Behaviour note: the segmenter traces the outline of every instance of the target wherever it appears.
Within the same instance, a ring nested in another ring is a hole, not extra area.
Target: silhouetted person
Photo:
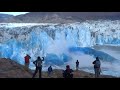
[[[67,70],[63,71],[63,77],[66,78],[73,78],[73,73],[72,75],[73,70],[69,68],[71,67],[68,65],[67,64],[66,69]]]
[[[101,70],[100,65],[101,67],[101,63],[98,57],[95,58],[97,59],[93,62],[94,66],[95,76],[95,78],[98,78],[100,74]]]
[[[79,66],[79,61],[77,59],[76,64],[76,70],[78,70]]]
[[[34,78],[38,71],[39,69],[39,78],[41,78],[42,65],[42,61],[44,61],[44,56],[43,58],[42,56],[43,60],[38,56],[37,60],[32,63],[35,64],[36,68],[36,69],[34,73],[32,78]]]
[[[53,72],[52,66],[51,66],[49,67],[48,68],[48,76],[51,76],[52,70]]]
[[[32,58],[27,54],[26,55],[24,58],[25,62],[25,67],[27,71],[29,68],[29,66],[30,60],[28,60]]]

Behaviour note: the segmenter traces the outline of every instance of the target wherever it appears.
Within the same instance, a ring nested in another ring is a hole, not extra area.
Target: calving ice
[[[18,62],[21,64],[24,64],[24,56],[28,53],[31,57],[30,67],[31,69],[35,68],[32,62],[33,61],[39,56],[44,57],[45,57],[45,60],[43,64],[43,68],[45,71],[46,66],[52,65],[55,68],[61,68],[65,67],[66,64],[70,64],[72,68],[76,68],[75,67],[74,63],[78,60],[80,61],[80,65],[79,66],[80,68],[93,73],[93,69],[90,67],[93,67],[92,63],[97,55],[98,57],[99,55],[102,64],[101,68],[102,66],[103,73],[112,75],[116,76],[120,76],[120,71],[118,67],[120,63],[119,61],[120,59],[112,55],[107,52],[102,51],[102,46],[106,46],[106,45],[110,46],[114,46],[118,48],[119,48],[120,42],[120,27],[119,25],[120,21],[118,20],[110,21],[112,20],[98,20],[96,21],[92,20],[88,20],[83,22],[67,23],[63,24],[59,23],[12,23],[1,23],[0,26],[0,58],[9,58]],[[120,52],[114,52],[118,54]],[[94,46],[98,46],[97,48]]]

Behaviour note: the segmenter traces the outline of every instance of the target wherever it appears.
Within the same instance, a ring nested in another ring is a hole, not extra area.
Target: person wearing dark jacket
[[[43,59],[42,59],[38,56],[37,60],[32,63],[35,64],[36,68],[32,78],[34,78],[38,71],[39,69],[39,78],[41,78],[42,65],[42,61],[44,61],[44,56],[43,58],[42,56]]]
[[[95,78],[98,78],[100,74],[101,70],[100,65],[101,67],[101,63],[98,57],[97,56],[95,61],[93,61],[95,74]]]
[[[69,68],[71,67],[68,65],[67,64],[66,69],[67,70],[63,71],[63,77],[66,78],[73,78],[73,73],[72,75],[73,70]]]
[[[77,59],[76,64],[76,70],[80,69],[79,68],[79,61]]]
[[[51,65],[49,68],[48,66],[48,76],[50,77],[53,70]]]

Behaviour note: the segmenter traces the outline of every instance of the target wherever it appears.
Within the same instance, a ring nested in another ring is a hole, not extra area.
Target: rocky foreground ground
[[[33,72],[35,72],[29,69],[28,72],[23,65],[21,65],[14,61],[9,59],[1,58],[0,61],[0,78],[32,78]],[[94,78],[94,74],[79,70],[80,71],[75,71],[73,72],[74,76],[74,78]],[[42,74],[42,78],[64,78],[62,76],[62,70],[55,69],[54,71],[53,69],[53,72],[51,76],[51,77],[48,76],[47,72],[43,71]],[[107,75],[101,75],[100,78],[118,78],[113,76]],[[38,74],[37,74],[35,78],[38,78]]]

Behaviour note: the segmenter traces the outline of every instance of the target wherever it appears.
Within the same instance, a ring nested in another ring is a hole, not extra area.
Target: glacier
[[[43,64],[43,70],[47,70],[48,65],[52,65],[54,68],[65,69],[65,65],[70,64],[70,65],[74,70],[75,68],[75,63],[77,59],[80,61],[80,69],[90,72],[94,72],[92,63],[95,59],[96,56],[99,56],[102,63],[102,66],[103,74],[108,74],[115,76],[120,76],[120,68],[119,70],[120,59],[109,53],[104,50],[98,50],[93,46],[108,46],[106,45],[118,47],[120,46],[120,21],[118,20],[110,21],[112,20],[100,20],[96,21],[92,20],[87,20],[83,22],[67,23],[62,24],[60,23],[0,23],[0,58],[9,58],[21,64],[24,64],[24,57],[27,53],[28,54],[33,58],[31,58],[30,67],[32,69],[36,68],[35,67],[32,62],[39,56],[43,57],[44,55],[45,59],[45,60]]]

